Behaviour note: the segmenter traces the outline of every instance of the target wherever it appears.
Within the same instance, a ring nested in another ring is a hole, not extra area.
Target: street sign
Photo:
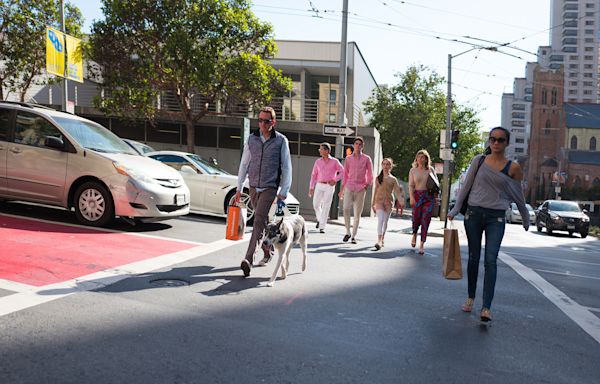
[[[440,149],[440,159],[442,160],[446,160],[450,161],[453,160],[454,157],[450,148],[443,148],[445,149]]]
[[[323,127],[323,135],[330,136],[350,136],[355,134],[356,128],[357,127],[353,127],[334,125],[328,125],[324,124]]]

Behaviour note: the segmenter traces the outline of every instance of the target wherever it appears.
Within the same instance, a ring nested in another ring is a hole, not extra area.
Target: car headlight
[[[113,162],[113,164],[118,173],[136,180],[147,183],[156,183],[156,180],[152,178],[145,174],[117,162]]]
[[[582,222],[589,222],[589,217],[585,216],[582,218]]]
[[[560,221],[561,219],[561,217],[557,215],[552,214],[551,217],[552,220],[556,221]]]

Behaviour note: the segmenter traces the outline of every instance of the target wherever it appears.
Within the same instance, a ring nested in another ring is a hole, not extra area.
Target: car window
[[[549,204],[549,209],[553,211],[575,212],[579,212],[581,211],[577,203],[569,202],[552,202],[550,203]]]
[[[533,208],[530,204],[526,204],[526,207],[528,211],[532,211],[534,210]]]
[[[511,209],[513,210],[517,210],[517,206],[516,203],[511,203]]]
[[[0,140],[6,141],[8,137],[8,133],[10,125],[10,121],[11,111],[12,110],[0,109]]]
[[[162,162],[179,171],[181,170],[182,166],[187,165],[195,169],[197,168],[193,164],[188,161],[183,157],[175,155],[153,155],[149,157]]]
[[[47,120],[41,116],[26,112],[18,111],[16,118],[14,141],[16,143],[40,147],[44,147],[46,138],[51,136],[63,140],[63,135],[58,129]]]
[[[200,156],[196,155],[189,155],[196,165],[197,167],[201,169],[204,173],[212,175],[231,175],[228,172],[215,165],[215,164],[206,160]]]
[[[100,125],[91,121],[66,117],[54,116],[54,118],[60,126],[68,132],[82,147],[99,152],[110,153],[123,153],[135,155],[138,154],[116,135]]]

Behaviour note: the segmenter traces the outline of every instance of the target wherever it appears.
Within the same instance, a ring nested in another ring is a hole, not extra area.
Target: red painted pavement
[[[66,281],[92,273],[142,260],[191,248],[196,245],[181,242],[101,231],[93,228],[74,227],[0,215],[0,278],[30,285],[41,286]]]

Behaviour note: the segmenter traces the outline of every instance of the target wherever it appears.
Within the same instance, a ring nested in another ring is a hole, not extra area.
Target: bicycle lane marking
[[[41,287],[30,286],[17,293],[0,298],[0,317],[25,309],[56,300],[73,294],[102,288],[132,276],[152,271],[188,261],[250,240],[233,241],[224,239],[177,252],[139,261],[111,269],[104,270],[74,279]]]
[[[530,268],[525,266],[509,255],[501,251],[499,255],[500,260],[510,267],[524,279],[534,287],[562,311],[595,340],[600,344],[600,318],[594,315],[590,309],[579,304],[551,284]]]
[[[130,263],[192,248],[198,245],[175,240],[147,237],[133,237],[128,234],[114,231],[105,231],[101,229],[66,225],[0,215],[0,236],[3,240],[2,261],[0,265],[0,279],[33,286],[43,286],[69,280],[92,273]]]

